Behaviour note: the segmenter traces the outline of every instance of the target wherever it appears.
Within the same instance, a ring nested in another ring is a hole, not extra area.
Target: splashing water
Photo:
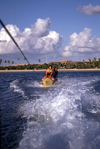
[[[42,90],[43,91],[38,90],[34,91],[38,97],[32,99],[31,95],[31,100],[27,93],[27,99],[18,109],[19,113],[22,113],[22,118],[26,118],[27,120],[27,127],[24,131],[23,133],[23,137],[19,144],[19,149],[24,149],[22,148],[29,149],[57,149],[55,148],[64,149],[83,149],[88,148],[88,149],[100,147],[100,123],[99,119],[100,113],[100,93],[98,94],[94,94],[90,92],[93,88],[91,84],[99,80],[99,77],[95,78],[91,77],[87,78],[82,77],[78,78],[71,78],[67,76],[64,76],[61,80],[59,77],[59,80],[57,84],[56,84],[52,87],[48,89],[44,89],[38,82],[39,81],[34,81],[30,83],[29,82],[25,84],[27,87],[36,88],[41,88]],[[18,91],[17,87],[15,87],[16,81],[12,83],[15,90],[13,91]],[[23,91],[19,86],[19,92],[24,96],[25,96]],[[94,115],[90,116],[95,112],[96,116],[95,118]]]
[[[100,72],[59,72],[58,78],[58,82],[47,88],[42,86],[39,82],[41,81],[38,79],[43,77],[43,72],[39,73],[6,73],[0,74],[1,82],[0,86],[1,92],[1,98],[0,102],[1,106],[1,121],[2,123],[1,128],[2,144],[2,148],[35,149],[100,149]]]

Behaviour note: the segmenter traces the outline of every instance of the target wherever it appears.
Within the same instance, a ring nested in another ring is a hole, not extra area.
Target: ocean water
[[[59,72],[58,77],[58,82],[51,87],[43,87],[40,83],[42,77],[44,76],[45,72],[41,72],[7,73],[0,73],[0,94],[1,116],[0,114],[1,120],[1,148],[4,149],[100,149],[100,71],[96,72]]]

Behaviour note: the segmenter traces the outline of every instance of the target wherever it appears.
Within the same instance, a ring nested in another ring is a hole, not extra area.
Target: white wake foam
[[[27,128],[24,132],[23,135],[23,139],[21,140],[18,148],[21,149],[25,148],[26,149],[49,149],[51,147],[55,149],[57,148],[57,139],[60,143],[58,147],[59,149],[61,148],[60,144],[62,144],[63,149],[66,148],[75,149],[79,149],[86,148],[88,144],[88,142],[86,142],[86,138],[88,138],[88,135],[86,137],[86,133],[88,134],[92,128],[95,132],[99,129],[100,125],[98,122],[88,121],[84,112],[83,111],[83,106],[87,104],[90,104],[92,108],[91,109],[93,110],[94,101],[96,101],[97,112],[99,109],[98,105],[99,101],[99,100],[97,95],[90,94],[90,90],[91,86],[89,86],[91,83],[91,79],[93,83],[93,81],[97,81],[98,78],[90,79],[92,78],[72,78],[64,77],[64,81],[63,79],[59,79],[59,81],[55,88],[52,88],[45,91],[44,94],[40,95],[40,98],[36,100],[28,100],[23,103],[19,108],[18,111],[22,113],[23,117],[27,119]],[[35,82],[30,83],[31,87],[40,86],[39,82],[33,81]],[[14,87],[15,91],[17,90],[16,85],[16,80],[10,87]],[[87,111],[90,110],[87,106]],[[90,147],[88,148],[91,148],[91,144]],[[39,93],[38,91],[37,94]],[[95,130],[94,128],[95,125]]]

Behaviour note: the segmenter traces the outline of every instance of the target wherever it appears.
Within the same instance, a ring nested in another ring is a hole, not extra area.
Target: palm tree
[[[94,61],[96,61],[96,58],[94,56]]]
[[[91,59],[89,59],[89,62],[91,62]]]
[[[0,65],[2,63],[2,59],[0,59]]]
[[[41,62],[40,58],[38,61]]]
[[[5,62],[6,63],[7,63],[6,59]]]
[[[10,63],[9,59],[8,62],[9,63]]]

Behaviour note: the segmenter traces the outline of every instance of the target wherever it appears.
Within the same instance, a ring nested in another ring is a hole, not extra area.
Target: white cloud
[[[54,31],[50,31],[51,22],[49,18],[45,19],[37,19],[37,22],[30,28],[25,28],[23,32],[22,33],[16,25],[8,25],[6,26],[11,34],[14,38],[23,51],[31,53],[34,55],[37,54],[41,54],[49,52],[49,53],[56,52],[57,48],[57,46],[61,43],[62,37],[60,34]],[[18,51],[19,52],[17,48],[11,39],[7,34],[5,30],[2,28],[0,32],[0,54],[15,53]],[[4,42],[5,41],[7,42]]]
[[[100,38],[92,37],[91,34],[91,29],[85,28],[83,31],[78,34],[77,33],[73,33],[70,37],[70,42],[64,49],[63,54],[62,52],[63,56],[67,56],[66,57],[78,55],[80,53],[87,55],[85,54],[90,53],[100,53]],[[94,43],[94,39],[96,40]]]
[[[11,39],[7,33],[6,32],[4,28],[2,28],[0,32],[0,41],[5,41],[9,42]],[[19,30],[16,25],[8,25],[6,26],[9,31],[11,32],[12,36],[16,37],[19,32]]]
[[[99,5],[93,6],[92,5],[92,4],[87,5],[89,6],[83,6],[82,9],[80,5],[77,9],[78,12],[88,15],[100,14],[100,6]]]
[[[49,33],[49,29],[51,25],[50,19],[48,17],[47,19],[43,20],[45,19],[38,19],[36,23],[33,25],[32,26],[32,32],[34,36],[40,37],[47,36]]]

